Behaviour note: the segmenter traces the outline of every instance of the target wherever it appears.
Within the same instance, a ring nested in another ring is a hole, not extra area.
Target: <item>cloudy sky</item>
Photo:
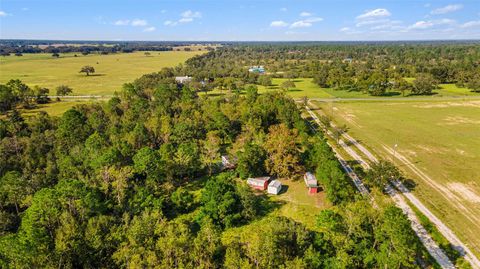
[[[235,41],[250,40],[254,41],[311,40],[409,40],[454,39],[480,39],[480,0],[449,1],[437,0],[294,0],[287,1],[277,0],[154,0],[0,0],[0,38],[97,40],[214,40]]]

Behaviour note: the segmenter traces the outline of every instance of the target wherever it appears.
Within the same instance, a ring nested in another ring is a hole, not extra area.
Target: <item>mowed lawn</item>
[[[328,94],[337,98],[373,98],[371,99],[388,97],[397,98],[411,98],[409,99],[418,98],[424,98],[427,96],[417,95],[409,95],[409,92],[405,92],[405,96],[403,96],[401,92],[393,91],[389,91],[383,96],[372,96],[367,93],[356,91],[337,90],[330,88],[322,88],[323,91]],[[465,96],[480,96],[480,93],[472,92],[469,88],[459,87],[454,84],[440,84],[438,88],[434,90],[432,95],[429,97],[436,98],[442,97]]]
[[[158,71],[164,67],[173,67],[200,53],[204,53],[204,51],[168,51],[166,52],[150,52],[150,56],[145,56],[144,52],[122,53],[105,55],[93,54],[84,56],[80,53],[76,53],[78,57],[74,57],[74,53],[62,54],[60,58],[54,58],[49,54],[25,54],[19,57],[15,56],[0,57],[0,83],[5,83],[11,79],[19,79],[31,86],[37,85],[49,88],[51,95],[55,93],[54,88],[62,84],[72,87],[75,95],[110,95],[117,91],[119,91],[124,83],[131,82],[144,74]],[[94,66],[96,73],[88,77],[83,73],[79,73],[80,69],[86,65]]]
[[[289,89],[287,92],[287,94],[294,98],[300,98],[305,96],[309,98],[332,98],[335,97],[327,93],[324,89],[319,87],[318,85],[314,83],[312,78],[298,78],[296,79],[292,79],[295,85],[295,88]],[[272,86],[264,87],[266,86],[258,86],[259,90],[259,93],[264,93],[266,92],[279,90],[282,83],[289,79],[277,78],[273,78],[272,81]]]
[[[37,105],[35,109],[22,110],[22,115],[27,117],[37,115],[41,111],[47,112],[51,116],[61,116],[64,112],[73,107],[79,105],[86,104],[90,104],[93,102],[99,102],[98,100],[94,100],[82,99],[79,100],[75,99],[66,99],[59,102],[53,101],[47,104],[43,104]]]
[[[340,124],[346,124],[350,134],[379,155],[391,161],[393,153],[387,151],[384,146],[392,148],[394,144],[398,145],[397,152],[406,158],[428,176],[431,180],[414,173],[404,165],[397,158],[395,162],[411,178],[418,184],[414,191],[429,208],[474,249],[475,253],[480,254],[480,113],[480,100],[462,101],[414,101],[404,102],[400,100],[388,102],[343,102],[331,103],[315,102],[328,114],[333,115],[334,120]]]
[[[302,97],[327,99],[332,98],[368,98],[370,99],[390,97],[395,98],[409,98],[409,99],[430,97],[434,98],[439,97],[468,96],[480,96],[480,93],[476,93],[466,88],[458,87],[454,84],[440,84],[438,89],[434,90],[434,94],[430,96],[417,96],[409,95],[407,91],[405,97],[399,92],[390,91],[384,96],[372,96],[367,93],[356,91],[339,90],[331,88],[322,88],[313,82],[313,78],[298,78],[293,80],[295,87],[286,91],[288,95],[294,98],[302,98]],[[257,85],[260,94],[268,92],[280,90],[280,85],[289,79],[279,78],[272,78],[272,86],[265,86]],[[227,94],[227,91],[222,91],[215,89],[207,93],[210,95],[218,96]]]
[[[270,195],[272,200],[280,203],[282,205],[275,211],[271,213],[275,215],[288,217],[304,224],[311,229],[317,229],[316,222],[317,217],[321,210],[331,207],[331,205],[327,200],[323,191],[315,194],[309,194],[304,182],[302,178],[301,180],[280,180],[282,183],[282,190],[279,195]]]
[[[331,98],[335,97],[329,94],[325,90],[314,83],[312,78],[299,78],[291,80],[295,83],[295,87],[287,91],[288,95],[294,98],[300,98],[306,96],[309,98]],[[276,91],[280,90],[280,86],[283,82],[289,79],[277,78],[272,78],[272,86],[266,86],[256,85],[260,94]],[[218,88],[208,92],[208,95],[219,96],[224,95],[229,92],[225,90],[221,91]],[[244,92],[239,93],[244,96],[245,92]],[[205,94],[202,91],[200,94],[201,95]]]

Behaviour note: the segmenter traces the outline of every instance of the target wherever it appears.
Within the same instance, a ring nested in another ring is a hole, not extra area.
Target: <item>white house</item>
[[[277,180],[274,180],[269,183],[267,191],[269,194],[273,194],[278,195],[282,188],[282,186],[281,182]]]
[[[180,77],[175,77],[175,81],[180,84],[184,84],[189,83],[192,79],[192,77],[188,76],[178,76]]]

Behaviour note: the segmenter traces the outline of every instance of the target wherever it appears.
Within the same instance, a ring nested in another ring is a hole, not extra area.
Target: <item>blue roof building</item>
[[[265,68],[262,66],[251,66],[253,67],[249,68],[249,72],[255,73],[259,73],[261,74],[265,73]]]

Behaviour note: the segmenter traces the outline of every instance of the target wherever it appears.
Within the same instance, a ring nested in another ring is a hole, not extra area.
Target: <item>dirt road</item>
[[[392,184],[417,208],[433,223],[442,234],[465,258],[472,266],[473,268],[480,269],[480,262],[467,246],[461,242],[459,238],[439,219],[399,181],[392,182]],[[344,133],[342,137],[347,140],[349,145],[353,145],[368,158],[370,162],[377,162],[378,160],[373,154],[357,141],[349,135]],[[417,168],[404,157],[400,154],[396,153],[396,157],[410,168],[421,177],[426,177],[432,184],[436,183]],[[341,146],[356,160],[365,168],[369,167],[368,163],[345,143],[342,140]],[[384,146],[387,151],[391,154],[393,154],[393,149]],[[319,109],[312,104],[309,105],[317,109]],[[319,122],[317,116],[315,120]],[[333,123],[331,127],[336,127]],[[308,108],[310,112],[312,111]]]
[[[448,257],[432,238],[421,224],[417,217],[404,198],[390,185],[386,187],[386,191],[394,201],[397,207],[401,208],[402,210],[407,216],[411,223],[412,228],[419,238],[422,243],[430,254],[442,268],[454,269],[455,267]],[[359,191],[364,195],[368,195],[368,191],[361,180],[343,158],[338,153],[332,145],[330,145],[335,153],[345,171],[351,178]],[[339,144],[350,156],[361,164],[364,169],[369,169],[370,165],[366,162],[346,143],[341,139],[339,139]],[[307,105],[306,109],[309,114],[320,127],[322,123]],[[332,137],[332,133],[328,131],[327,134]],[[351,141],[350,143],[354,143],[356,142]]]

